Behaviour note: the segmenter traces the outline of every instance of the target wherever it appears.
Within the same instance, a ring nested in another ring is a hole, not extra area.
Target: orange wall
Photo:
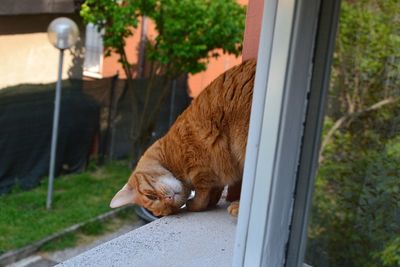
[[[206,71],[193,75],[189,75],[189,96],[195,97],[211,82],[222,73],[228,69],[240,63],[244,60],[257,57],[259,39],[264,1],[262,0],[242,0],[238,3],[245,5],[248,1],[246,17],[246,24],[244,36],[242,56],[237,58],[234,56],[224,55],[216,59],[211,59]]]
[[[104,57],[103,62],[103,70],[102,74],[103,78],[107,78],[115,75],[119,72],[119,77],[123,79],[126,78],[125,73],[119,62],[118,63],[119,58],[118,54],[113,53],[108,57]],[[129,62],[136,64],[139,60],[139,55],[138,50],[140,39],[140,34],[141,28],[137,28],[139,29],[133,30],[133,36],[126,39],[126,46],[125,51],[126,51]],[[136,65],[132,71],[137,72]]]
[[[223,72],[236,65],[241,64],[242,60],[241,56],[237,57],[230,55],[221,55],[218,59],[212,58],[209,63],[206,70],[202,72],[198,73],[194,75],[189,75],[188,83],[189,89],[189,95],[194,98],[210,83]]]

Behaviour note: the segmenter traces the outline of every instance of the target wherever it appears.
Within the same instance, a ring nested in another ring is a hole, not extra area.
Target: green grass
[[[95,240],[100,235],[113,232],[117,230],[125,224],[130,223],[137,220],[138,218],[133,209],[134,208],[127,208],[129,209],[120,210],[116,217],[110,218],[100,222],[100,221],[91,222],[87,223],[78,230],[74,232],[66,234],[52,241],[47,243],[40,248],[40,251],[47,252],[61,250],[79,245],[89,244]]]
[[[51,242],[44,244],[41,248],[42,251],[55,251],[64,249],[68,247],[72,247],[76,245],[77,241],[77,235],[74,233],[68,233]]]
[[[115,162],[92,171],[80,173],[80,174],[68,175],[55,180],[52,209],[48,211],[45,207],[47,192],[47,179],[43,179],[44,182],[38,187],[29,191],[25,191],[15,190],[11,193],[0,197],[0,254],[15,249],[20,248],[77,223],[83,222],[105,212],[110,211],[109,203],[114,194],[119,190],[126,181],[129,176],[130,172],[127,162]],[[94,223],[84,227],[83,232],[90,234],[97,234],[102,232],[101,226]],[[59,240],[63,245],[73,243],[73,238],[68,236],[63,240]]]
[[[95,222],[91,222],[84,225],[81,229],[82,232],[87,235],[99,235],[105,232],[105,228],[104,223],[103,223],[99,221],[93,221]]]

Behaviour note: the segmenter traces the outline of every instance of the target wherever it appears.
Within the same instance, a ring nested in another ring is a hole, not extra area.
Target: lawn
[[[47,210],[45,207],[47,192],[47,179],[44,179],[40,186],[29,191],[23,191],[16,189],[11,193],[0,197],[0,254],[12,250],[22,247],[62,230],[67,227],[87,220],[105,212],[110,211],[109,202],[118,189],[119,190],[126,181],[130,174],[130,170],[127,162],[114,162],[104,166],[88,171],[77,174],[67,175],[55,180],[54,186],[53,205],[51,210]]]

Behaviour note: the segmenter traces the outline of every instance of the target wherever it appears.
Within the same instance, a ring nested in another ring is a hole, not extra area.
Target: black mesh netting
[[[94,153],[103,161],[127,157],[132,151],[132,138],[136,128],[132,120],[133,91],[126,89],[126,81],[113,78],[90,81],[68,80],[63,81],[61,107],[56,162],[56,176],[62,172],[71,172],[83,169],[88,160],[89,155]],[[27,189],[37,185],[43,177],[47,176],[49,165],[51,136],[53,116],[55,83],[50,84],[34,84],[20,85],[0,90],[0,194],[7,192],[12,188],[17,185],[23,189]],[[152,141],[163,135],[179,114],[186,108],[190,101],[187,92],[186,78],[177,79],[163,102],[154,132]],[[139,111],[143,103],[143,89],[146,85],[147,81],[143,79],[134,81],[134,87],[140,100]],[[154,89],[149,100],[151,104],[155,103],[160,90]]]
[[[131,152],[132,148],[132,138],[135,134],[137,129],[132,120],[132,112],[133,92],[129,90],[124,90],[119,98],[118,104],[115,107],[114,115],[110,116],[113,118],[110,127],[108,153],[109,157],[114,158],[120,158],[125,156]],[[152,134],[151,143],[164,135],[168,130],[170,126],[184,109],[189,105],[190,99],[187,93],[187,88],[186,77],[181,78],[176,80],[174,84],[162,102],[160,111]],[[145,97],[141,90],[147,86],[147,80],[143,79],[134,80],[134,87],[138,90],[135,96],[139,98],[139,104],[138,108],[140,115],[142,111],[144,99]],[[157,96],[161,94],[161,77],[159,80],[154,82],[159,84],[152,91],[150,95],[149,104],[150,107],[155,107],[157,100]]]
[[[44,85],[20,85],[1,90],[0,95],[0,193],[5,192],[17,184],[25,190],[38,184],[41,177],[47,175],[49,166],[50,150],[54,103],[55,84],[48,84]],[[81,168],[86,162],[93,137],[97,129],[98,123],[99,106],[93,99],[82,93],[80,81],[64,81],[63,83],[56,165],[56,173],[59,174],[61,170],[70,171],[75,171]]]

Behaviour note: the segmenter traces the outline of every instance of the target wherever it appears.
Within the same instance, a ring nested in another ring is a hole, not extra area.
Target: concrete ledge
[[[108,242],[67,261],[58,265],[66,267],[79,266],[141,266],[163,267],[170,266],[216,266],[220,267],[231,266],[232,262],[234,240],[235,236],[236,219],[228,215],[225,205],[217,209],[205,212],[193,213],[183,213],[179,215],[165,217],[144,226]]]

